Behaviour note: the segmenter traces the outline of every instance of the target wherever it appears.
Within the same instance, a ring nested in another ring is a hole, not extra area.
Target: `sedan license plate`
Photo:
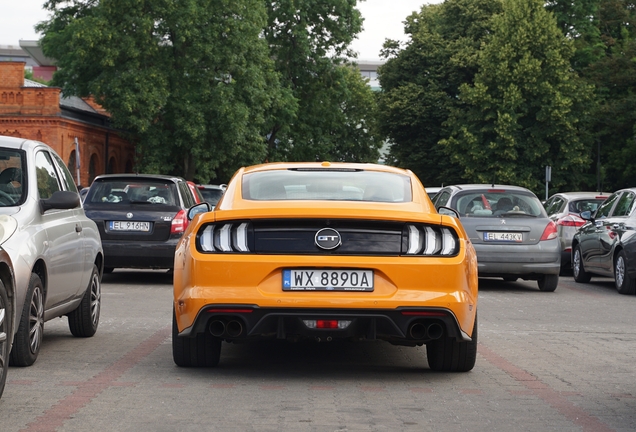
[[[503,232],[483,232],[483,241],[494,241],[515,242],[523,242],[523,233]]]
[[[373,270],[349,270],[293,269],[283,270],[282,279],[283,291],[374,291],[374,285]]]
[[[150,222],[128,221],[109,221],[109,231],[129,231],[148,232],[150,229]]]

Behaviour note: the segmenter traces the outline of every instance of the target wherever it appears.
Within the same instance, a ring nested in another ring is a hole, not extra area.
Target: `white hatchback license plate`
[[[495,241],[516,242],[523,242],[523,233],[499,232],[483,232],[483,241]]]
[[[282,277],[283,291],[374,291],[374,279],[372,270],[338,270],[316,269],[288,269],[282,271]]]
[[[112,231],[133,231],[148,232],[150,229],[150,222],[128,221],[109,221],[109,229]]]

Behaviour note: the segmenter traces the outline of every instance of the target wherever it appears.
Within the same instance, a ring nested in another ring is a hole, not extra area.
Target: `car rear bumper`
[[[485,245],[475,244],[477,255],[479,277],[493,277],[509,275],[515,275],[532,279],[547,274],[559,274],[561,266],[561,255],[560,242],[556,239],[540,242],[535,245],[512,245],[506,249]]]
[[[443,336],[467,341],[471,340],[470,336],[461,330],[455,315],[450,310],[443,308],[422,308],[402,307],[391,310],[377,309],[336,309],[302,308],[262,308],[252,305],[218,305],[210,304],[201,309],[193,325],[178,334],[182,337],[192,337],[199,333],[207,332],[230,341],[267,337],[282,339],[315,338],[322,340],[329,340],[337,338],[348,338],[379,339],[403,345],[420,345]],[[345,328],[313,328],[306,323],[326,321],[346,324]]]
[[[102,244],[104,252],[104,267],[121,268],[173,268],[175,249],[179,239],[176,238],[163,242],[116,241],[103,240]]]

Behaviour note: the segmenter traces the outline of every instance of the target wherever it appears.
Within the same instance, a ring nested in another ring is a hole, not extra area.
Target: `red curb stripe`
[[[545,401],[557,411],[573,423],[581,427],[583,431],[596,432],[615,432],[597,418],[589,414],[571,403],[568,399],[564,398],[561,393],[554,390],[534,376],[528,372],[516,366],[496,353],[480,343],[478,350],[479,354],[485,358],[488,362],[502,370],[514,379],[530,389],[532,393]]]
[[[159,330],[146,340],[120,359],[89,380],[79,383],[77,388],[74,392],[62,399],[26,426],[22,431],[35,432],[51,432],[62,426],[64,422],[93,400],[97,395],[107,388],[116,385],[115,381],[126,372],[159,347],[170,334],[172,328],[169,326]]]

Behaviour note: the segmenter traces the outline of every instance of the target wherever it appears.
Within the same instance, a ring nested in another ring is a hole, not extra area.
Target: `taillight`
[[[245,222],[236,222],[234,223],[229,223],[211,224],[207,225],[199,232],[198,239],[199,248],[203,252],[250,252],[248,244],[248,239],[249,223]]]
[[[554,221],[550,221],[544,230],[544,231],[540,239],[540,241],[549,240],[553,239],[557,237],[557,226]]]
[[[556,224],[562,226],[570,226],[579,227],[585,224],[586,222],[585,220],[575,215],[568,215],[564,217],[557,220]]]
[[[186,229],[189,223],[186,214],[185,210],[181,209],[175,216],[172,220],[170,234],[178,234],[183,233]]]
[[[407,255],[422,255],[451,256],[456,255],[459,251],[459,238],[453,229],[446,227],[419,225],[407,225],[406,230],[406,235],[408,238],[408,246],[406,252]]]

